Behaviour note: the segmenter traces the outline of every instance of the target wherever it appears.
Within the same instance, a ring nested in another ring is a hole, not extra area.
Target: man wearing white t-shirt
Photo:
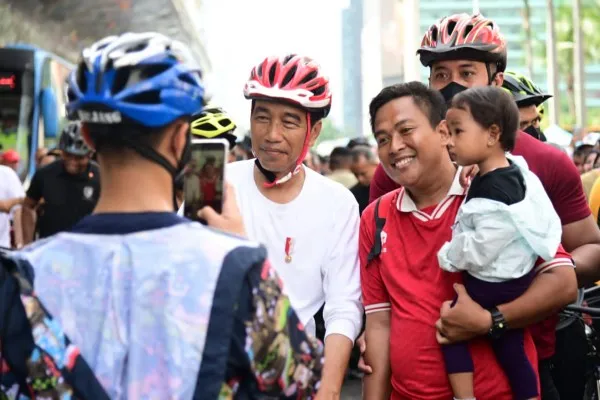
[[[254,68],[244,90],[245,97],[252,100],[251,126],[253,151],[258,159],[236,162],[227,166],[226,178],[235,188],[248,237],[261,242],[267,247],[271,261],[282,279],[291,301],[307,331],[315,335],[315,326],[313,317],[324,303],[325,339],[325,364],[319,398],[338,398],[353,344],[361,329],[363,310],[360,299],[360,282],[357,256],[359,219],[358,206],[351,193],[341,185],[303,166],[302,162],[321,131],[322,119],[327,116],[331,106],[331,96],[328,79],[322,75],[318,64],[308,58],[290,54],[284,58],[270,57]]]
[[[0,201],[25,197],[25,193],[20,180],[15,171],[9,167],[0,165]],[[0,212],[0,246],[10,248],[11,244],[10,229],[11,231],[11,220],[15,218],[15,225],[14,229],[17,247],[22,247],[22,234],[20,224],[18,223],[20,215],[16,212],[21,212],[14,207],[11,207],[11,213]]]

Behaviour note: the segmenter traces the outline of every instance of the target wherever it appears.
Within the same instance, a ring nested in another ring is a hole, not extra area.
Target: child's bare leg
[[[463,373],[459,373],[449,374],[449,379],[454,395],[456,399],[474,399],[473,378],[473,372],[465,372]]]

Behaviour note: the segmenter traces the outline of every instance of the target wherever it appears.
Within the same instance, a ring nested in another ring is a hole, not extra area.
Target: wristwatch
[[[496,339],[500,337],[504,332],[507,328],[506,320],[503,315],[496,306],[492,308],[487,310],[490,312],[492,319],[492,325],[489,331],[489,335],[492,339]]]

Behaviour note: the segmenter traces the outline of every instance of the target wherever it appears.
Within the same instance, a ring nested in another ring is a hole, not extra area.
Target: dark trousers
[[[543,400],[553,400],[559,398],[563,400],[578,400],[583,398],[585,388],[586,372],[587,365],[586,361],[588,348],[587,339],[585,335],[584,325],[582,321],[575,321],[574,323],[562,330],[556,332],[556,352],[552,359],[552,366],[551,373],[554,384],[560,397],[547,397],[543,396]]]
[[[538,395],[537,377],[533,368],[526,355],[524,345],[524,332],[521,328],[504,331],[501,337],[492,341],[492,346],[500,365],[503,369],[510,383],[515,399],[529,399]],[[528,289],[534,275],[529,274],[521,278],[503,282],[495,283],[483,281],[465,273],[464,278],[464,284],[470,296],[484,308],[490,308],[513,300],[523,294]],[[465,372],[473,372],[474,367],[467,343],[462,342],[442,347],[447,373],[451,374]]]
[[[560,396],[553,379],[552,374],[553,365],[551,360],[540,360],[538,366],[539,375],[541,391],[541,400],[560,400]],[[577,398],[581,400],[581,397]]]

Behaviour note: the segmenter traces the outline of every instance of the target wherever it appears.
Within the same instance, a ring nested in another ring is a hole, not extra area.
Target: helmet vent
[[[456,21],[450,21],[447,26],[447,31],[448,35],[452,35],[456,26]]]
[[[218,129],[213,125],[209,123],[206,122],[197,127],[197,129],[199,129],[203,131],[214,131]]]
[[[295,56],[296,58],[296,54],[288,54],[283,60],[283,65],[287,65]]]
[[[295,75],[297,70],[297,66],[295,64],[287,73],[284,78],[282,83],[282,87],[286,87],[288,85]]]
[[[129,96],[124,100],[128,102],[139,104],[161,104],[160,91],[156,90],[152,91],[148,91],[141,93]]]
[[[178,78],[182,81],[183,81],[191,85],[195,85],[196,83],[192,77],[187,74],[180,74]]]
[[[300,84],[304,84],[314,79],[318,76],[318,72],[313,70],[313,71],[306,75],[300,82]]]
[[[430,31],[431,39],[433,42],[437,42],[438,38],[438,30],[436,26],[433,26]]]
[[[274,63],[269,70],[269,81],[271,86],[273,86],[275,83],[275,78],[277,67],[278,66]]]
[[[312,90],[313,94],[316,96],[318,96],[324,93],[325,91],[325,87],[323,86],[321,86],[317,88]]]
[[[77,84],[83,93],[87,92],[87,88],[88,86],[87,84],[86,73],[90,71],[88,71],[87,65],[85,62],[81,62],[78,67],[77,70],[76,81],[77,79]]]
[[[473,25],[471,24],[470,24],[465,28],[463,36],[466,37],[468,36],[473,29]]]

